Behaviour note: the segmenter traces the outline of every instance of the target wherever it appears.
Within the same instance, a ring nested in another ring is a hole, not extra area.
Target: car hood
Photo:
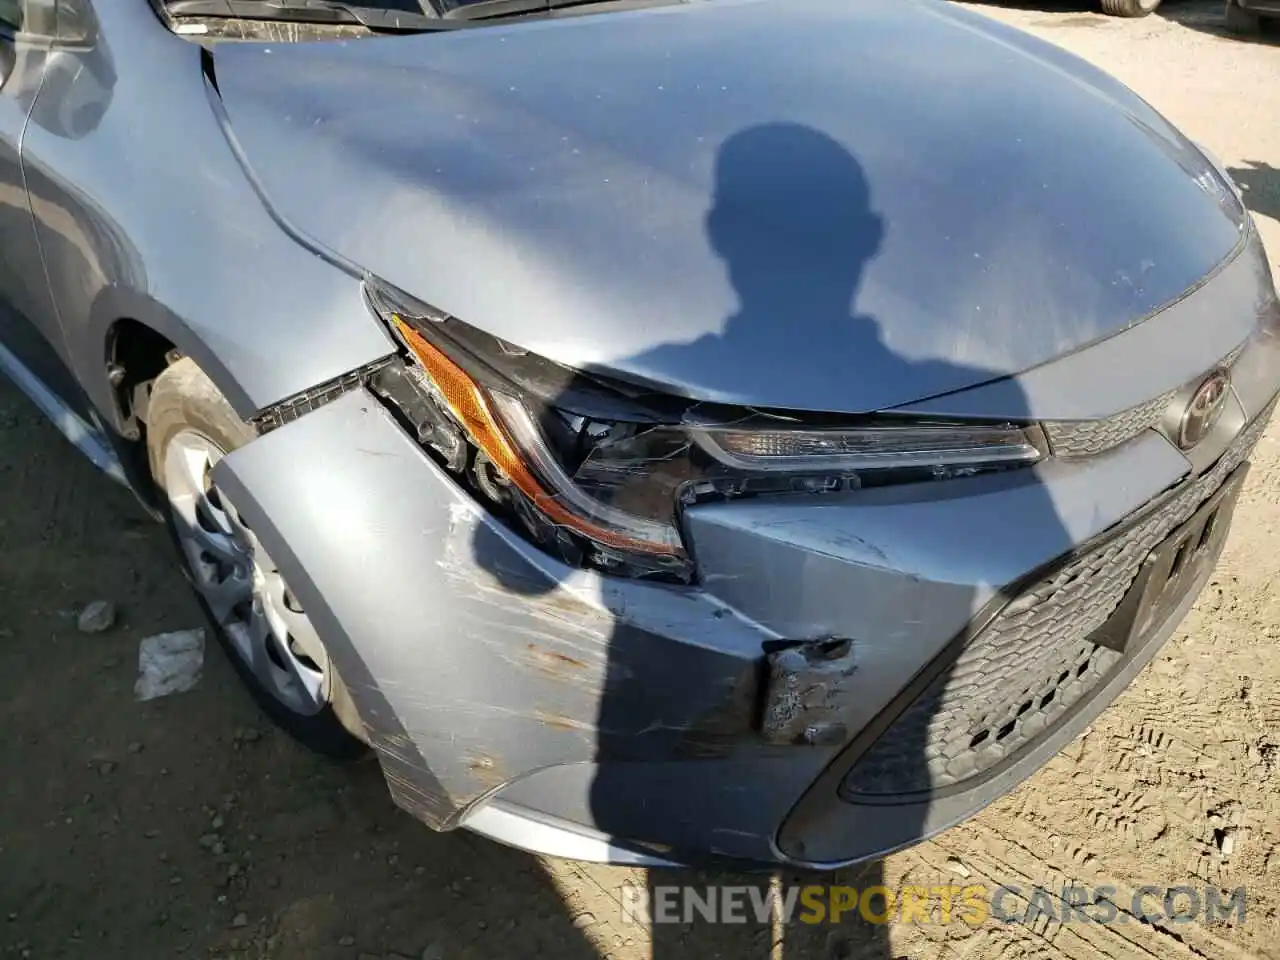
[[[910,0],[715,0],[668,7],[346,43],[219,46],[213,63],[230,130],[267,201],[286,224],[315,243],[473,326],[562,363],[620,374],[695,398],[803,410],[857,412],[892,407],[1025,370],[1138,322],[1210,274],[1239,245],[1245,215],[1205,158],[1140,99],[1109,77],[1049,45],[950,6]]]

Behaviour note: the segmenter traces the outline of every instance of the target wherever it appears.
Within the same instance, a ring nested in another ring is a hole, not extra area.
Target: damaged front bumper
[[[703,505],[686,515],[700,586],[684,587],[610,577],[553,560],[483,511],[361,386],[225,457],[214,477],[253,525],[318,628],[362,716],[396,802],[437,830],[465,826],[519,847],[575,858],[654,865],[717,858],[834,867],[913,843],[965,817],[1029,774],[1097,714],[1157,650],[1203,586],[1229,520],[1228,502],[1216,531],[1135,643],[1095,642],[1136,578],[1115,557],[1139,564],[1211,503],[1227,503],[1228,475],[1246,459],[1266,420],[1262,402],[1275,393],[1271,367],[1242,363],[1253,378],[1233,398],[1215,465],[1187,481],[1188,460],[1153,430],[1105,454],[1028,470],[836,496]],[[969,694],[985,712],[981,717],[956,707]]]
[[[617,860],[623,847],[660,860],[668,849],[716,849],[732,856],[769,857],[769,840],[787,809],[830,759],[836,749],[761,745],[756,735],[762,645],[779,639],[705,591],[612,578],[565,566],[534,548],[483,511],[401,428],[372,394],[360,387],[224,458],[215,480],[252,524],[317,627],[363,719],[397,803],[435,828],[449,829],[477,816],[493,821],[497,802],[534,824],[575,823],[552,852],[589,857],[607,835]],[[591,813],[601,802],[593,771],[605,766],[625,772],[609,788],[621,797],[607,826]]]

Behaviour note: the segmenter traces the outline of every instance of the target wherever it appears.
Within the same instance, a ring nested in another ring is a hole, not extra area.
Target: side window
[[[58,40],[75,45],[92,43],[96,39],[97,29],[97,21],[91,6],[91,0],[57,0],[57,19],[55,33]],[[37,0],[37,2],[48,2],[48,0]]]
[[[0,30],[11,33],[16,33],[24,29],[24,12],[25,0],[0,0]]]
[[[88,0],[0,0],[0,31],[12,37],[19,34],[28,41],[52,40],[57,34],[57,27],[60,19],[67,18],[70,25],[84,18],[83,5]],[[81,14],[65,14],[59,9],[63,3],[68,3]]]

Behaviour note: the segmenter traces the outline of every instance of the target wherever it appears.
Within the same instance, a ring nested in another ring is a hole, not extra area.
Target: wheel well
[[[107,375],[112,387],[120,429],[113,441],[130,484],[148,509],[158,516],[159,495],[151,473],[145,442],[145,433],[151,382],[180,355],[169,340],[146,325],[133,319],[124,318],[114,322],[108,334],[106,344]]]
[[[123,435],[130,440],[140,440],[146,421],[146,411],[151,383],[178,355],[172,342],[149,327],[133,319],[124,318],[113,324],[108,336],[106,353],[108,377],[113,387]]]

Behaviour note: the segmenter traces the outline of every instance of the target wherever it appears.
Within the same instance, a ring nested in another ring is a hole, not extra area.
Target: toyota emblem
[[[1201,441],[1213,427],[1225,406],[1230,382],[1227,371],[1219,369],[1208,375],[1195,390],[1182,416],[1178,432],[1177,443],[1182,450],[1189,450]]]

